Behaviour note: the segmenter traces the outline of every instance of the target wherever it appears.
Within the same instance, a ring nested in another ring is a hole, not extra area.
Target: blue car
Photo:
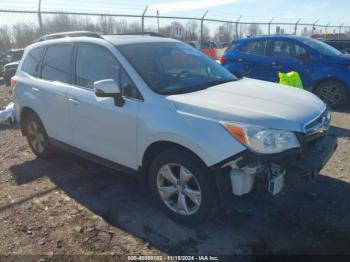
[[[295,71],[299,73],[305,90],[313,92],[329,105],[333,107],[341,106],[345,104],[349,101],[350,86],[350,55],[346,55],[329,45],[317,40],[304,37],[294,36],[261,36],[263,37],[248,38],[232,42],[225,52],[221,60],[224,67],[238,77],[246,77],[274,82],[278,82],[278,72],[286,72]]]

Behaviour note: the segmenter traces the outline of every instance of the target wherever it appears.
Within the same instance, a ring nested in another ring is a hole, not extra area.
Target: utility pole
[[[301,18],[296,22],[294,31],[294,35],[297,35],[297,29],[299,22],[300,24],[301,19]]]
[[[202,45],[203,41],[203,31],[204,23],[204,19],[208,12],[208,9],[204,14],[201,19],[201,23],[200,36],[200,42]]]
[[[235,27],[236,37],[236,41],[238,38],[238,34],[239,36],[238,31],[238,25],[240,20],[242,16],[240,15],[236,22],[235,23]]]
[[[314,32],[316,28],[315,27],[317,24],[318,20],[317,20],[313,23],[312,28],[312,37],[314,34]]]
[[[342,23],[339,28],[338,39],[339,40],[340,40],[340,36],[342,27],[343,27],[344,23]]]
[[[141,22],[141,30],[143,34],[144,31],[144,17],[148,8],[148,4],[145,8],[144,12],[142,13]]]
[[[274,18],[275,17],[272,17],[268,24],[268,35],[272,34],[271,33],[271,23],[273,22]]]
[[[328,27],[330,24],[330,23],[329,21],[325,27],[325,34],[324,32],[326,39],[328,36]]]
[[[43,27],[42,22],[41,7],[41,0],[39,0],[38,3],[38,18],[39,26],[40,34],[43,35]]]
[[[159,10],[157,10],[157,31],[159,34]]]

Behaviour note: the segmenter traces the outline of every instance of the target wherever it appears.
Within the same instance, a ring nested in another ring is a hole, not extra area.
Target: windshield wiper
[[[171,91],[173,92],[167,93],[167,95],[172,95],[189,93],[198,91],[206,89],[211,87],[214,86],[225,83],[230,82],[237,81],[234,79],[219,79],[221,80],[217,80],[200,84],[200,85],[191,86],[174,91],[176,90]]]
[[[221,80],[216,80],[208,83],[208,87],[210,87],[221,84],[229,82],[236,81],[232,79],[219,79]]]

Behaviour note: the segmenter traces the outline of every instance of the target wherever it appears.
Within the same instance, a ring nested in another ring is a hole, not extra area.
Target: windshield
[[[164,43],[144,43],[118,46],[119,49],[134,67],[149,86],[156,92],[163,95],[180,94],[202,90],[215,85],[223,83],[238,80],[232,74],[220,65],[189,45],[182,43],[177,43],[168,42]]]
[[[324,55],[331,56],[335,56],[342,55],[342,52],[341,52],[333,47],[323,42],[317,40],[311,39],[309,39],[304,42],[304,43],[310,47],[314,49]]]

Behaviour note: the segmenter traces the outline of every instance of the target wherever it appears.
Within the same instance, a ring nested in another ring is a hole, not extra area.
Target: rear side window
[[[301,54],[305,54],[307,52],[304,48],[297,44],[291,42],[285,41],[273,41],[272,44],[271,56],[279,58],[294,59],[296,59],[297,56]]]
[[[235,49],[237,45],[236,42],[232,42],[227,46],[226,51],[231,51]]]
[[[91,89],[93,88],[93,82],[106,79],[114,79],[118,84],[120,80],[120,68],[119,64],[111,53],[106,49],[102,47],[96,45],[86,44],[81,44],[78,49],[77,55],[76,68],[76,84],[79,86]]]
[[[253,41],[247,43],[241,47],[240,52],[241,53],[253,55],[259,55],[263,56],[265,55],[266,41]]]
[[[48,46],[43,62],[42,67],[42,78],[48,80],[53,81],[57,81],[67,83],[69,83],[70,78],[70,74],[72,67],[72,62],[73,44],[58,44],[56,45]]]
[[[21,70],[31,75],[31,76],[38,77],[39,75],[39,70],[40,64],[44,51],[45,47],[39,47],[30,51],[26,57],[23,63]]]

